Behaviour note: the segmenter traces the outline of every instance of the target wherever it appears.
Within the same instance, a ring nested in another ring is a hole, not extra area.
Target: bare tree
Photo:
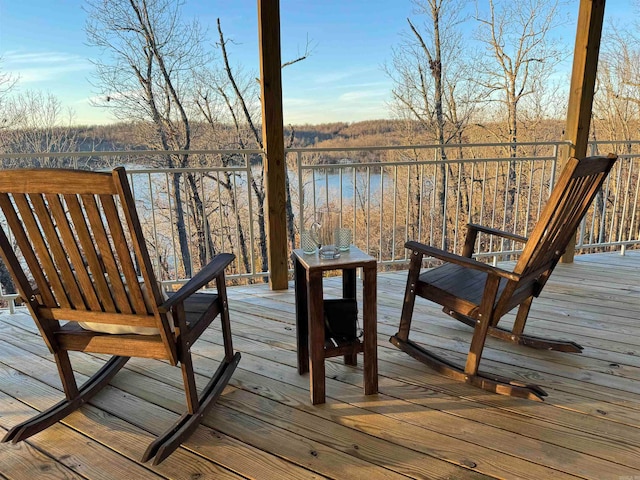
[[[593,113],[594,119],[594,135],[596,130],[604,131],[604,138],[615,140],[630,140],[635,136],[640,118],[640,39],[633,32],[627,31],[611,32],[608,37],[601,56],[598,69],[598,79],[594,101]],[[631,153],[629,145],[626,153]]]
[[[89,21],[86,29],[90,44],[100,47],[110,55],[95,62],[97,73],[97,82],[102,106],[114,108],[117,118],[140,121],[139,125],[152,125],[146,143],[166,151],[182,150],[186,153],[166,155],[166,167],[189,167],[192,157],[189,153],[195,137],[193,130],[204,122],[210,133],[216,133],[211,143],[228,148],[234,143],[236,148],[262,148],[258,124],[254,121],[259,98],[245,85],[240,86],[236,79],[243,75],[234,73],[229,64],[226,43],[218,20],[219,43],[215,47],[220,50],[223,64],[219,67],[214,63],[215,51],[206,47],[206,33],[197,22],[185,23],[180,18],[182,0],[88,0]],[[197,188],[198,180],[195,173],[172,173],[175,215],[181,253],[186,275],[191,273],[188,239],[180,185],[183,175],[191,207],[190,211],[196,231],[200,263],[204,263],[209,252],[215,252],[204,202]],[[265,232],[263,200],[264,192],[261,176],[252,180],[252,187],[260,205],[258,223],[261,233],[261,245],[265,244]],[[221,114],[227,119],[233,119],[231,130],[236,132],[235,142],[228,142],[229,126],[218,123]],[[220,182],[227,191],[231,186],[231,176]],[[240,240],[242,258],[247,259],[245,242]],[[265,249],[262,266],[267,266]],[[234,247],[238,246],[238,242],[230,242]]]
[[[47,94],[37,91],[28,91],[14,95],[5,101],[3,114],[10,119],[11,127],[0,131],[0,145],[4,153],[39,153],[38,157],[30,160],[28,166],[33,167],[58,167],[67,166],[68,160],[63,157],[54,157],[39,154],[72,152],[77,150],[79,130],[73,127],[74,113],[71,109],[65,112],[59,99],[51,94]],[[9,165],[7,160],[3,166],[5,168],[26,166],[22,160],[13,160]]]
[[[165,155],[166,166],[182,168],[189,166],[189,152],[193,134],[189,106],[194,91],[193,72],[207,66],[210,57],[204,50],[204,33],[197,22],[186,23],[181,20],[180,13],[182,2],[178,0],[87,0],[88,21],[86,28],[89,44],[101,48],[105,54],[94,62],[97,71],[95,84],[102,99],[100,105],[112,109],[117,119],[140,120],[142,125],[150,121],[153,128],[148,142],[166,151],[180,150],[188,153]],[[212,245],[206,245],[209,238],[208,224],[194,175],[188,172],[185,176],[192,203],[201,265],[206,261],[207,252],[213,252]],[[182,172],[172,173],[174,202],[179,243],[186,277],[191,276],[191,263],[181,188]]]
[[[30,153],[35,154],[33,158],[10,158],[2,160],[2,168],[42,167],[58,167],[69,166],[69,158],[62,156],[48,156],[49,152],[61,153],[77,151],[79,130],[73,127],[73,113],[70,109],[65,113],[59,100],[52,95],[34,91],[19,93],[11,92],[16,83],[5,74],[0,81],[4,87],[0,93],[0,118],[4,119],[3,126],[0,130],[0,152],[5,154],[18,153]],[[6,291],[15,292],[12,280],[4,264],[0,260],[0,282]]]
[[[261,141],[259,131],[253,121],[259,102],[256,83],[253,75],[246,74],[239,69],[234,73],[230,65],[222,28],[218,19],[218,31],[219,41],[214,45],[221,53],[223,63],[222,68],[201,70],[197,75],[198,82],[195,99],[195,103],[209,131],[206,137],[206,147],[217,149],[242,149],[261,148]],[[219,174],[210,174],[210,177],[221,185],[227,195],[234,216],[233,221],[238,237],[237,242],[229,239],[230,245],[236,242],[245,271],[249,272],[251,268],[248,240],[245,226],[238,207],[239,203],[234,190],[234,174],[227,169]],[[257,180],[252,174],[250,182],[259,204],[259,214],[264,211],[261,207],[264,197],[263,187],[259,173]],[[221,159],[222,166],[226,167],[252,160],[235,155],[223,155]],[[263,268],[267,268],[266,257],[262,257]],[[260,221],[261,233],[264,233],[264,221]],[[266,243],[262,237],[262,244]]]
[[[521,100],[543,87],[564,55],[558,40],[551,37],[559,25],[558,0],[527,0],[516,2],[504,0],[489,0],[487,12],[481,12],[477,6],[476,19],[479,23],[476,39],[485,46],[485,54],[478,63],[476,80],[479,86],[484,89],[487,100],[500,106],[493,111],[498,123],[489,127],[499,140],[510,142],[509,155],[514,159],[517,155],[517,150],[519,115],[518,110]],[[515,184],[516,175],[515,162],[511,162],[507,177],[509,193],[505,207],[507,223],[514,203],[516,191]]]
[[[255,81],[255,76],[232,65],[228,46],[233,42],[225,37],[219,18],[217,24],[218,39],[215,46],[220,58],[220,67],[202,71],[199,76],[200,80],[195,102],[211,133],[210,141],[217,142],[214,148],[249,149],[263,149],[262,136],[258,119],[260,115],[259,83]],[[266,236],[265,207],[266,194],[262,169],[252,169],[250,186],[257,203],[257,214],[260,243],[260,255],[263,271],[268,270],[268,261]],[[216,179],[227,192],[235,212],[235,227],[239,237],[239,244],[245,269],[249,270],[249,257],[246,241],[246,234],[237,210],[237,199],[233,196],[232,185],[232,174],[225,172]],[[287,174],[286,179],[286,203],[289,238],[292,248],[295,240],[294,227],[294,218],[289,183]],[[308,58],[312,46],[308,40],[303,54],[282,64],[283,68]],[[232,156],[222,157],[223,166],[229,165],[238,159]],[[293,132],[287,146],[291,146],[293,139]],[[261,156],[255,156],[255,160],[261,160]]]
[[[17,78],[9,73],[0,71],[0,133],[12,127],[16,121],[15,117],[16,113],[10,100],[10,96],[17,83]],[[0,137],[0,149],[3,148],[2,137]],[[0,56],[0,62],[3,60]]]
[[[640,120],[640,38],[633,30],[613,29],[603,45],[598,68],[598,72],[593,108],[593,118],[591,134],[594,140],[601,138],[626,142],[616,147],[620,149],[620,153],[629,155],[637,153],[637,146],[632,142],[636,137]],[[613,205],[611,209],[605,208],[605,194],[601,190],[596,197],[594,212],[594,229],[598,240],[602,241],[606,235],[607,225],[606,212],[615,209],[618,205]],[[618,232],[633,230],[633,221],[628,215],[625,217],[622,210],[617,210],[610,219],[610,223],[618,225]],[[611,183],[611,189],[625,188],[614,180]],[[621,163],[620,169],[631,168],[627,164]],[[630,170],[627,175],[632,176]]]
[[[558,42],[551,38],[555,28],[559,26],[557,0],[529,0],[522,2],[508,2],[504,0],[489,0],[489,11],[484,15],[480,12],[475,13],[478,23],[477,40],[486,47],[482,62],[477,63],[477,70],[476,82],[485,89],[484,94],[490,102],[496,102],[502,108],[496,109],[496,117],[505,119],[506,132],[500,130],[496,133],[501,139],[516,144],[518,137],[518,106],[525,97],[532,95],[545,84],[564,55]],[[515,145],[511,152],[511,156],[516,157]]]
[[[439,159],[444,162],[447,158],[446,144],[461,141],[463,132],[468,123],[476,104],[469,88],[469,64],[463,62],[465,55],[465,47],[459,24],[464,20],[463,9],[467,2],[463,0],[413,0],[415,19],[407,19],[409,30],[401,44],[394,49],[392,65],[385,69],[394,82],[393,94],[394,106],[400,117],[408,119],[410,124],[417,121],[427,136],[427,140],[440,144]],[[438,188],[438,215],[446,219],[446,188],[447,166],[443,163],[439,167],[440,184]],[[412,182],[414,218],[418,216],[420,199],[419,177],[417,169]],[[446,232],[443,232],[442,246],[446,248],[447,241]]]
[[[393,50],[393,64],[385,69],[395,83],[392,92],[396,109],[403,117],[408,117],[421,123],[434,140],[443,145],[449,143],[465,126],[473,106],[469,99],[462,93],[464,81],[469,77],[469,62],[464,62],[465,54],[465,46],[459,26],[464,19],[463,12],[465,0],[413,0],[416,19],[407,19],[409,30],[401,44]],[[441,150],[441,159],[446,159],[445,151]]]

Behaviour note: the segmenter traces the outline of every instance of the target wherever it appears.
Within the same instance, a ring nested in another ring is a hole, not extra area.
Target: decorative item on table
[[[305,254],[310,255],[315,254],[318,246],[316,241],[314,239],[311,230],[302,230],[300,234],[300,246]]]
[[[323,207],[316,214],[316,220],[311,227],[311,233],[314,240],[317,243],[320,257],[324,259],[335,259],[340,257],[340,250],[336,243],[335,233],[340,224],[340,212],[329,207]]]
[[[350,228],[346,227],[339,227],[336,229],[335,238],[336,243],[340,251],[343,252],[349,251],[352,241],[352,232]]]

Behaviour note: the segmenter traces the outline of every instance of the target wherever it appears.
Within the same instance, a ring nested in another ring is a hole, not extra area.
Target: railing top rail
[[[453,148],[490,147],[507,147],[511,145],[510,143],[468,143],[460,144],[457,143],[453,144],[446,144],[442,145],[438,144],[402,145],[380,146],[339,147],[303,147],[287,148],[286,151],[293,153],[299,152],[302,153],[312,153],[322,151],[364,151],[387,150],[403,150],[420,149]],[[569,141],[561,141],[529,142],[517,142],[517,146],[532,146],[536,145],[543,146],[548,146],[571,145]]]
[[[596,144],[600,145],[605,144],[640,144],[640,140],[592,140],[588,142],[590,143],[588,144]]]
[[[49,157],[53,158],[64,157],[90,157],[129,156],[134,156],[151,155],[155,156],[162,155],[201,155],[224,154],[264,154],[263,150],[259,149],[221,149],[215,149],[213,150],[135,150],[113,151],[92,151],[58,152],[9,153],[0,153],[0,159],[32,158],[35,157]]]
[[[204,174],[214,172],[246,172],[248,167],[245,165],[240,166],[222,166],[200,167],[189,167],[185,168],[165,167],[141,168],[127,168],[126,170],[127,174],[156,174],[169,173],[173,174],[178,173],[202,173]],[[111,171],[111,168],[107,168],[106,171]],[[94,171],[101,171],[98,169],[94,169]]]
[[[256,154],[263,155],[264,151],[260,149],[194,149],[190,150],[125,150],[103,151],[49,152],[14,153],[0,153],[0,159],[18,159],[40,157],[58,158],[63,157],[90,157],[131,156],[139,156],[148,155],[152,156],[167,155],[191,155]],[[455,148],[472,148],[509,147],[511,143],[465,143],[463,144],[443,144],[394,145],[378,146],[334,147],[296,147],[284,149],[288,153],[346,152],[355,151],[375,151],[435,149],[443,147],[448,149]],[[556,141],[532,142],[517,142],[517,146],[552,146],[571,145],[571,142],[564,140]],[[599,140],[589,142],[590,144],[607,145],[621,144],[630,145],[640,144],[640,140]]]
[[[150,155],[154,156],[165,155],[204,155],[227,154],[264,154],[263,149],[227,149],[195,150],[132,150],[98,151],[42,152],[20,153],[0,153],[0,159],[14,159],[40,157],[58,158],[63,157],[83,157],[136,156]],[[427,149],[445,148],[504,147],[511,145],[507,143],[466,143],[464,144],[446,144],[442,146],[437,144],[403,145],[379,146],[337,147],[306,147],[286,148],[287,153],[316,153],[322,151],[332,152],[349,151],[371,151]],[[569,141],[550,141],[546,142],[518,142],[517,146],[549,146],[570,145]],[[615,143],[613,142],[597,142],[601,143]]]
[[[434,160],[408,160],[406,161],[378,162],[354,162],[334,164],[308,165],[301,165],[301,168],[307,170],[320,170],[340,168],[346,169],[349,168],[361,169],[373,167],[382,168],[391,168],[401,166],[406,166],[427,165],[434,164]],[[533,161],[551,161],[556,160],[556,156],[548,156],[526,157],[521,156],[516,158],[502,157],[463,159],[458,159],[436,160],[440,164],[470,164],[482,162],[494,163],[512,161],[518,162]]]

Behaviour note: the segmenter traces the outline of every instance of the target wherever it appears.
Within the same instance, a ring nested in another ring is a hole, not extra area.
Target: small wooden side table
[[[352,245],[349,251],[341,253],[340,259],[321,259],[317,253],[312,255],[306,254],[300,249],[293,250],[293,257],[295,268],[296,330],[299,375],[310,371],[310,390],[311,400],[314,405],[325,403],[325,358],[344,355],[346,364],[355,364],[357,353],[364,352],[364,389],[366,395],[378,393],[377,340],[377,267],[376,260]],[[336,347],[325,347],[324,309],[322,280],[323,272],[331,270],[342,270],[343,290],[343,298],[356,298],[356,272],[357,268],[363,268],[363,342],[358,340]]]

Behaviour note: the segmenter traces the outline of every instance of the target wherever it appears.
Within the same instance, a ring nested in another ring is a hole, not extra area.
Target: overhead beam
[[[565,132],[565,139],[570,142],[568,156],[581,158],[586,156],[592,113],[592,108],[601,38],[605,6],[605,0],[581,0],[580,2],[570,90]],[[575,237],[560,261],[567,263],[573,262],[575,251]]]
[[[264,172],[266,185],[267,225],[267,245],[271,290],[288,289],[288,248],[286,226],[285,160],[282,97],[280,28],[280,11],[279,0],[258,0],[258,24],[260,61],[263,147],[265,152]]]

